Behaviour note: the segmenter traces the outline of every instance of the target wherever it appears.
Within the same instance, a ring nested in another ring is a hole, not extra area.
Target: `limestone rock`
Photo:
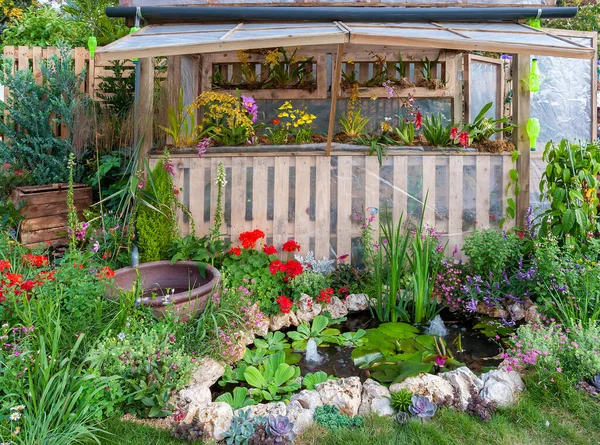
[[[361,397],[362,385],[359,377],[350,377],[337,380],[331,380],[317,385],[316,389],[319,394],[323,404],[336,406],[341,412],[352,417],[358,414],[361,401]]]
[[[193,385],[184,389],[179,392],[179,398],[181,402],[187,406],[187,411],[184,420],[185,423],[191,423],[198,412],[208,407],[211,403],[211,391],[206,385]]]
[[[224,402],[215,402],[210,405],[198,413],[198,422],[204,426],[204,434],[203,438],[206,440],[213,439],[216,441],[222,440],[225,432],[228,431],[231,425],[233,417],[233,411],[230,405]]]
[[[201,385],[209,387],[215,384],[223,375],[225,371],[225,365],[209,357],[203,357],[198,363],[192,377],[192,385]]]
[[[368,295],[364,294],[351,294],[346,297],[345,302],[348,311],[353,312],[363,311],[369,309],[369,299]]]
[[[502,318],[506,319],[509,318],[509,312],[504,309],[495,306],[493,307],[488,307],[484,302],[479,302],[476,309],[476,312],[486,315],[492,318]]]
[[[511,305],[508,309],[511,316],[514,321],[519,321],[525,318],[525,314],[526,314],[524,307],[520,304],[518,303],[514,303],[516,304]]]
[[[431,400],[435,402],[444,400],[448,397],[454,398],[454,391],[452,385],[444,379],[438,376],[431,374],[426,374],[422,373],[415,377],[409,377],[399,383],[394,384],[389,387],[390,392],[397,392],[404,388],[412,393],[428,397]]]
[[[293,432],[297,435],[301,434],[302,432],[312,424],[313,420],[314,413],[314,409],[306,409],[301,405],[299,401],[291,401],[287,406],[287,416],[294,425],[293,428]]]
[[[537,306],[535,305],[531,305],[525,312],[525,316],[524,316],[526,323],[530,323],[534,322],[539,319],[539,315],[537,311]]]
[[[294,313],[290,311],[289,313],[283,313],[271,316],[269,324],[269,329],[272,331],[277,331],[290,326],[299,326],[299,321],[297,317]]]
[[[348,314],[348,310],[345,304],[336,296],[332,296],[330,303],[326,304],[324,308],[323,307],[323,312],[328,311],[333,319],[341,318]]]
[[[302,294],[297,304],[297,308],[296,315],[299,321],[308,323],[312,321],[315,317],[321,313],[322,309],[321,305],[314,302],[313,298],[306,294]]]
[[[475,375],[471,370],[466,367],[459,367],[458,369],[438,375],[451,384],[455,391],[455,393],[459,398],[458,402],[461,409],[465,411],[471,399],[471,388],[474,387],[478,393],[483,387],[483,381]]]
[[[267,417],[268,415],[279,416],[286,416],[286,407],[285,403],[281,402],[266,403],[268,404],[260,403],[262,404],[253,405],[238,409],[234,413],[235,415],[239,415],[241,411],[250,411],[250,417],[254,417],[256,416],[263,417]]]
[[[251,329],[253,334],[260,337],[264,337],[268,334],[269,326],[269,317],[260,311],[260,304],[257,302],[251,306],[249,313],[253,314],[253,321]]]
[[[253,344],[255,336],[252,332],[245,331],[241,331],[235,335],[238,337],[239,335],[240,342],[245,346],[247,346]]]
[[[494,402],[499,407],[509,407],[516,401],[517,393],[524,390],[525,386],[523,381],[518,373],[514,371],[494,370],[481,375],[481,379],[483,382],[483,388],[480,393],[481,397],[488,401]]]
[[[323,402],[319,393],[315,390],[303,390],[291,396],[290,401],[295,401],[299,402],[301,406],[305,409],[313,410],[319,406],[323,406]]]
[[[368,379],[363,383],[362,394],[362,400],[359,409],[358,414],[362,416],[372,413],[376,413],[380,416],[390,416],[394,414],[394,411],[390,403],[390,393],[388,389],[372,379]]]

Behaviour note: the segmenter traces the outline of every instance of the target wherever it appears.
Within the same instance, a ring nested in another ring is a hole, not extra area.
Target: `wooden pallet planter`
[[[28,247],[42,243],[61,244],[67,242],[67,217],[68,213],[67,202],[68,184],[61,183],[41,186],[28,186],[15,188],[12,194],[12,200],[15,204],[24,203],[21,212],[24,216],[20,230],[20,241]],[[91,206],[92,202],[92,189],[81,184],[74,184],[74,204],[79,213]]]

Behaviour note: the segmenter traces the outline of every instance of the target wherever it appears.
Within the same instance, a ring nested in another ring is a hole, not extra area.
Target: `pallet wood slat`
[[[315,211],[315,258],[319,259],[325,257],[329,257],[330,233],[330,217],[331,213],[330,200],[331,191],[330,188],[331,172],[330,157],[320,157],[316,159],[316,188]]]
[[[274,162],[274,189],[273,212],[273,243],[278,248],[288,240],[287,230],[288,226],[289,198],[289,193],[290,189],[289,184],[290,163],[291,159],[288,157],[275,157]]]
[[[422,193],[422,200],[426,205],[424,213],[424,221],[425,225],[434,227],[436,222],[436,157],[432,156],[428,157],[423,157],[423,168],[422,172],[423,176]],[[427,196],[427,202],[424,201]]]
[[[489,227],[490,211],[490,158],[478,157],[476,163],[476,181],[477,185],[476,196],[476,222],[477,220],[476,229],[483,229]]]
[[[295,172],[296,176],[295,181],[295,216],[294,220],[295,234],[295,239],[302,247],[302,253],[305,253],[308,249],[311,231],[310,210],[310,193],[306,193],[310,190],[310,176],[311,158],[297,158]]]
[[[461,248],[462,246],[463,219],[463,184],[464,158],[457,156],[453,156],[449,158],[449,201],[448,205],[449,215],[448,220],[449,248],[454,249],[454,246]]]
[[[351,256],[351,240],[352,218],[352,171],[353,157],[341,156],[338,159],[337,182],[337,231],[336,235],[337,251],[338,256],[347,254]],[[351,261],[350,256],[347,261]]]

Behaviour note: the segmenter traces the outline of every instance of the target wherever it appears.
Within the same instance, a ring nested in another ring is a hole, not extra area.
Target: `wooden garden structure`
[[[463,234],[493,224],[503,216],[506,206],[504,191],[510,181],[509,171],[515,167],[509,152],[500,154],[430,150],[414,147],[391,149],[381,165],[366,147],[351,146],[333,142],[336,124],[349,92],[342,88],[342,74],[354,69],[361,84],[374,74],[373,54],[382,54],[392,70],[402,64],[413,84],[419,85],[417,64],[425,57],[437,60],[434,76],[444,87],[431,89],[420,85],[398,90],[400,94],[430,101],[456,123],[478,112],[471,107],[472,97],[486,87],[495,99],[494,116],[501,117],[506,111],[505,97],[512,88],[511,114],[518,127],[512,135],[520,155],[516,165],[521,192],[517,197],[517,216],[511,224],[523,225],[530,202],[530,176],[531,154],[525,127],[530,115],[530,91],[524,79],[529,75],[531,56],[584,61],[585,75],[595,79],[597,34],[540,29],[516,22],[445,22],[367,23],[334,21],[309,23],[171,23],[150,25],[97,51],[96,60],[140,58],[140,85],[136,122],[142,148],[155,163],[161,150],[153,152],[151,107],[155,56],[168,56],[169,104],[174,107],[181,87],[189,104],[202,92],[216,88],[212,81],[215,72],[231,81],[241,69],[237,51],[246,51],[259,77],[265,48],[298,47],[301,55],[313,56],[316,85],[311,91],[297,89],[240,91],[257,99],[265,110],[285,100],[300,101],[319,110],[317,124],[325,128],[326,142],[306,147],[220,147],[199,158],[194,151],[171,153],[176,166],[176,185],[184,191],[180,196],[191,211],[199,234],[207,233],[216,205],[215,176],[220,161],[226,166],[228,181],[225,197],[226,230],[233,240],[243,231],[259,228],[267,234],[268,241],[279,244],[292,237],[300,242],[304,251],[314,250],[317,257],[351,254],[361,227],[354,214],[373,208],[388,209],[393,216],[420,212],[426,194],[425,222],[438,228],[448,237],[450,245],[461,245]],[[361,87],[358,94],[366,100],[377,98],[379,121],[395,110],[382,87]],[[589,138],[596,138],[595,82],[590,81]],[[473,51],[512,54],[512,77],[509,64],[501,60],[474,55]],[[474,64],[482,64],[493,77],[481,80],[473,69]],[[189,231],[189,220],[181,215],[181,229]]]

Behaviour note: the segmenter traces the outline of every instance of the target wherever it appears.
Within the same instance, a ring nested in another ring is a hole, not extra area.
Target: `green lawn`
[[[351,445],[440,444],[466,444],[470,445],[485,444],[531,444],[550,445],[600,444],[600,404],[590,397],[567,386],[545,390],[530,383],[530,388],[522,397],[518,405],[511,409],[498,411],[487,425],[477,419],[450,409],[439,410],[434,419],[426,425],[412,423],[406,426],[398,426],[389,418],[368,417],[361,429],[330,432],[316,426],[308,430],[296,441],[296,445]],[[114,435],[113,440],[105,440],[103,444],[118,443],[123,444],[162,445],[183,443],[170,439],[169,433],[114,420],[108,423],[108,427]]]

